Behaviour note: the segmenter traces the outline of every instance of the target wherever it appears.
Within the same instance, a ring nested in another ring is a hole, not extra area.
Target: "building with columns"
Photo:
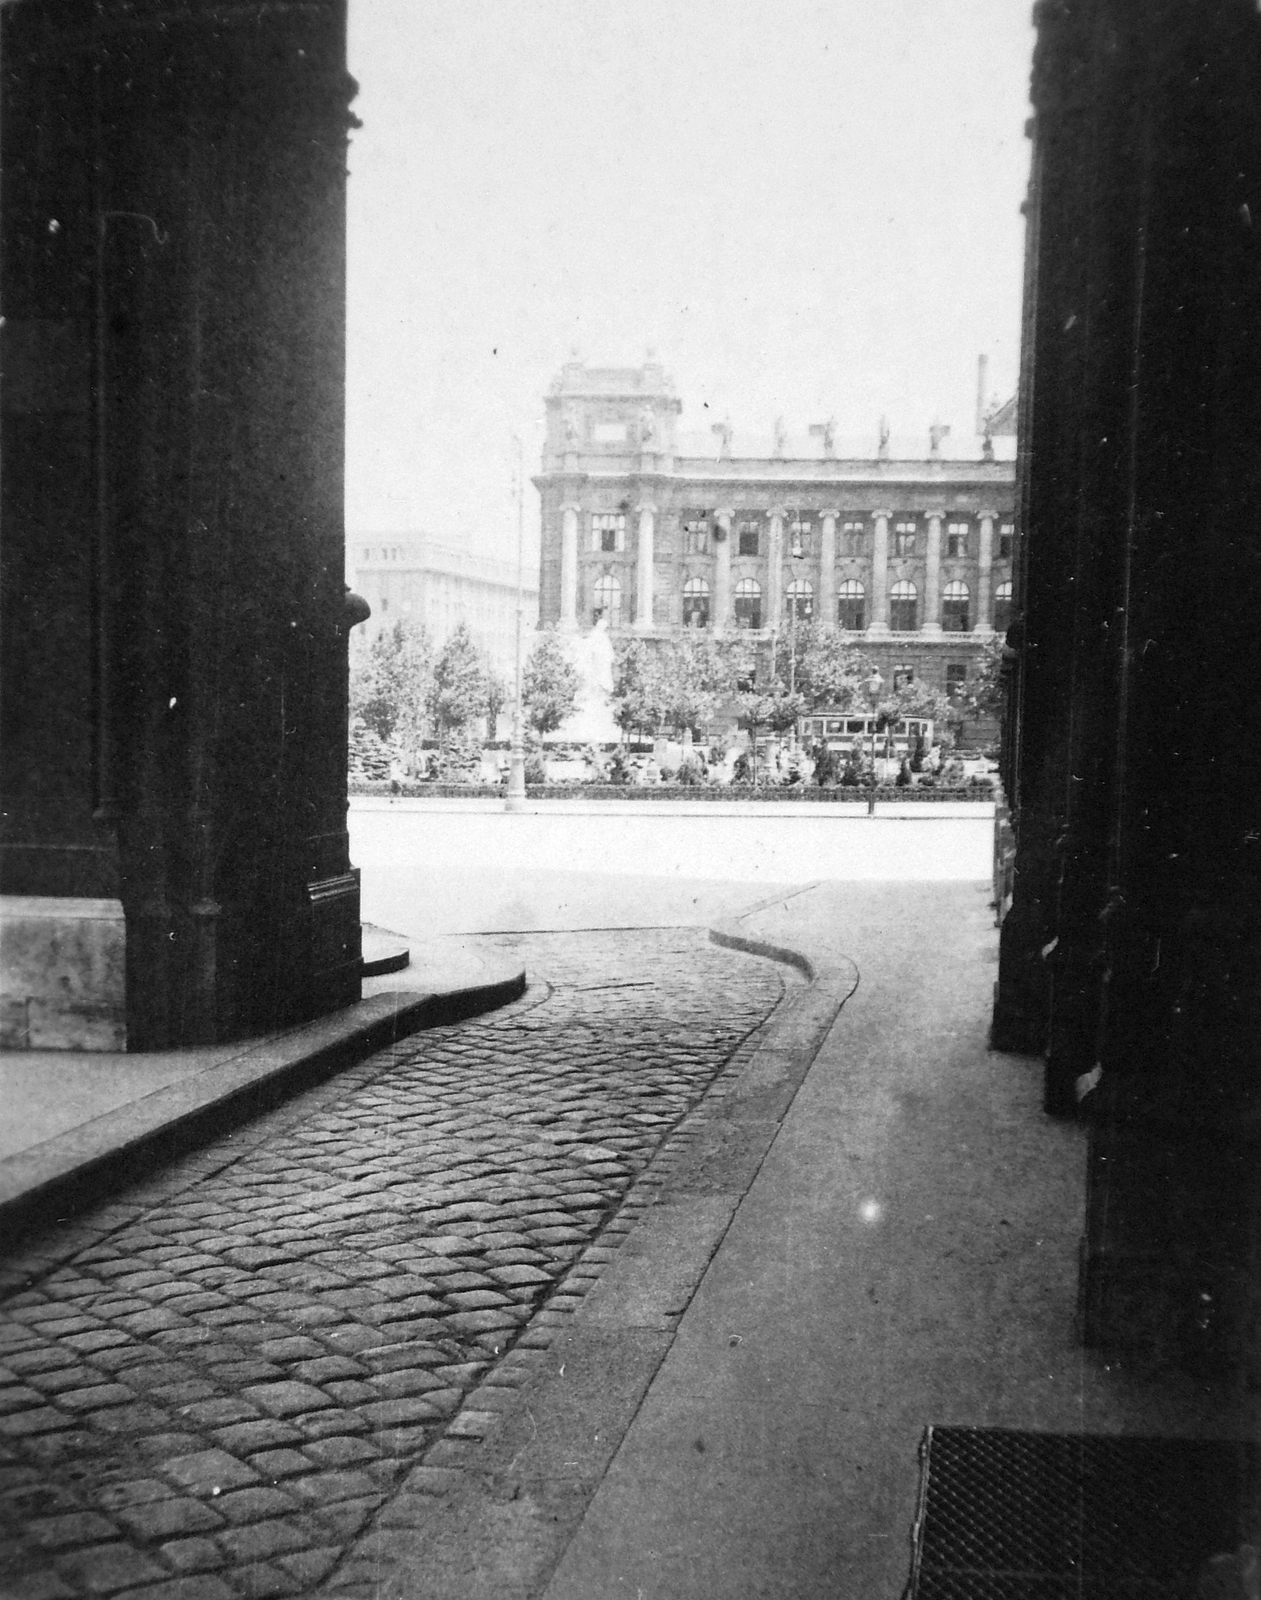
[[[996,458],[992,442],[978,443],[978,459],[948,458],[941,450],[943,429],[929,430],[916,457],[883,432],[869,456],[845,452],[828,422],[792,438],[778,421],[770,438],[744,440],[724,422],[698,438],[677,433],[681,403],[665,370],[652,360],[637,368],[593,368],[575,360],[565,365],[546,398],[547,426],[542,473],[534,480],[542,499],[540,622],[567,631],[589,628],[602,613],[616,636],[669,637],[690,626],[765,638],[807,619],[852,635],[891,685],[909,674],[956,694],[972,675],[979,650],[1011,617],[1015,463]]]

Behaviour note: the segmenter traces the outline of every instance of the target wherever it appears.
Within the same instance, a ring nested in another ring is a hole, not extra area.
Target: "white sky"
[[[1016,383],[1028,144],[1023,134],[1032,36],[1028,0],[351,0],[350,66],[361,85],[350,157],[347,514],[350,531],[425,531],[489,555],[515,553],[512,432],[524,435],[528,472],[538,469],[541,396],[574,346],[589,364],[639,364],[651,344],[683,398],[685,431],[729,415],[738,431],[768,432],[778,412],[794,434],[833,412],[843,435],[874,435],[881,413],[898,434],[924,435],[935,418],[972,438],[978,353],[990,355],[990,388],[1005,399]],[[537,496],[528,491],[527,538],[537,526]]]

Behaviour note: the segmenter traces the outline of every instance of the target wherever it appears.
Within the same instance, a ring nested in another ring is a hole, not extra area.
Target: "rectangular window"
[[[946,691],[950,698],[956,699],[962,694],[967,675],[967,668],[965,663],[949,662],[946,666],[945,676],[946,684]]]
[[[1004,523],[1000,525],[998,544],[998,558],[1004,560],[1011,559],[1013,553],[1014,525],[1010,523]]]
[[[683,550],[685,554],[708,554],[710,549],[710,525],[707,518],[688,518],[682,523],[683,541]]]
[[[757,556],[759,552],[759,524],[754,521],[741,521],[738,525],[738,555],[743,556]]]
[[[914,668],[908,664],[895,666],[893,674],[893,689],[895,693],[902,688],[910,685],[914,680]]]
[[[900,522],[895,523],[894,536],[894,552],[897,557],[914,557],[916,550],[916,524],[912,522]]]
[[[615,553],[625,551],[625,541],[626,517],[622,514],[595,514],[592,518],[592,550],[597,553]]]
[[[845,556],[860,557],[865,554],[865,525],[860,521],[848,521],[843,524],[842,535],[842,551]]]
[[[808,557],[812,554],[813,524],[808,518],[797,518],[790,523],[788,531],[788,549],[790,556]]]
[[[946,553],[949,558],[966,558],[968,554],[968,536],[969,528],[967,522],[950,522],[947,527]]]

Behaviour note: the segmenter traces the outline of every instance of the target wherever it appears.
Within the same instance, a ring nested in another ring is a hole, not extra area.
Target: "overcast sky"
[[[512,432],[525,436],[528,471],[537,469],[541,396],[574,347],[589,364],[638,364],[650,345],[677,383],[686,430],[729,415],[737,430],[767,432],[779,412],[792,433],[834,413],[842,435],[872,436],[883,413],[897,434],[924,435],[934,419],[953,425],[952,446],[973,434],[977,353],[989,353],[991,388],[1004,399],[1016,386],[1027,142],[1024,136],[1032,32],[1026,0],[350,0],[352,71],[360,82],[349,191],[347,519],[350,531],[423,531],[491,554],[513,552]],[[537,524],[537,497],[529,491],[527,525]]]

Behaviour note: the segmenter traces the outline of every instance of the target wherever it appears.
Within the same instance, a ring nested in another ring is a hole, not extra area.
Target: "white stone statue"
[[[565,641],[566,650],[581,680],[576,709],[558,731],[558,736],[564,740],[597,743],[615,741],[620,738],[620,731],[612,716],[611,703],[614,684],[614,650],[607,620],[602,613],[589,633],[568,636]]]

